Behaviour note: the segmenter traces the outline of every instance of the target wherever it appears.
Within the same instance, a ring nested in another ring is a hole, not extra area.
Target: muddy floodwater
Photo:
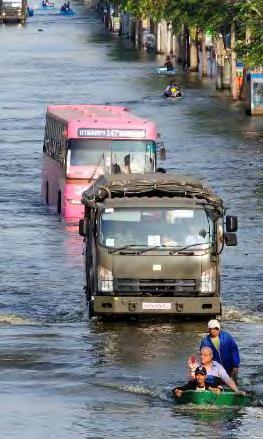
[[[75,17],[59,17],[56,10],[46,11],[37,10],[24,27],[0,26],[1,65],[0,74],[0,136],[1,150],[0,173],[0,245],[1,249],[0,318],[0,375],[1,379],[0,418],[0,437],[9,439],[136,438],[153,439],[177,437],[198,438],[261,438],[263,427],[261,402],[263,394],[262,320],[262,212],[262,118],[245,117],[239,103],[233,104],[228,98],[216,93],[209,79],[201,84],[195,76],[177,75],[183,91],[183,98],[175,103],[165,102],[159,97],[168,81],[154,73],[159,60],[123,48],[119,40],[106,34],[96,14],[88,11],[83,3],[74,2]],[[161,164],[169,170],[193,175],[208,183],[223,198],[231,213],[239,217],[238,246],[225,249],[222,259],[223,328],[231,333],[237,341],[241,352],[240,386],[257,392],[256,406],[239,410],[204,411],[176,408],[168,393],[172,386],[186,381],[186,358],[197,351],[200,339],[206,328],[205,322],[142,323],[88,321],[83,291],[82,244],[75,225],[65,223],[43,206],[40,199],[41,161],[46,105],[53,103],[103,103],[107,102],[126,105],[137,113],[156,122],[167,149],[167,160]],[[40,3],[34,0],[33,6],[38,7]]]

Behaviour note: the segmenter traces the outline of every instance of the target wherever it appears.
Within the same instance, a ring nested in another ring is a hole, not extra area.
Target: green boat
[[[225,390],[218,394],[211,391],[204,391],[200,392],[193,390],[188,390],[183,392],[181,397],[175,397],[177,403],[183,405],[188,404],[212,406],[247,407],[251,405],[255,398],[255,396],[251,393],[244,395],[240,395],[229,390]]]

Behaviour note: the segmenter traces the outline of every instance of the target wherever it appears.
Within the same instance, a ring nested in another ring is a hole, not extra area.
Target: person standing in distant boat
[[[163,67],[166,67],[167,69],[167,71],[173,71],[174,69],[173,63],[172,62],[170,56],[167,56],[164,65],[163,63]]]
[[[236,381],[237,381],[238,369],[240,362],[239,350],[236,343],[230,334],[220,329],[220,323],[215,319],[213,319],[208,322],[208,335],[201,340],[200,350],[204,347],[208,347],[212,349],[213,355],[213,359],[222,365],[225,369],[230,377]]]

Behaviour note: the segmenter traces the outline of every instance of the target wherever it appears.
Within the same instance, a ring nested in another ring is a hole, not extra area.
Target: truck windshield
[[[166,247],[176,247],[195,246],[200,243],[206,246],[211,244],[213,231],[213,224],[206,214],[205,210],[201,209],[169,208],[149,208],[127,209],[117,209],[109,208],[104,210],[100,217],[100,243],[107,247],[119,247],[127,245],[142,247],[151,247],[155,246]]]
[[[68,156],[67,165],[71,167],[78,166],[102,166],[104,173],[141,173],[150,172],[155,170],[156,144],[154,141],[142,140],[119,140],[87,139],[70,139],[68,142]]]

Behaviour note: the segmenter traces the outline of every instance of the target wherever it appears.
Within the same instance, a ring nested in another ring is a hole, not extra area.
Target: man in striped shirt
[[[205,367],[207,374],[206,382],[211,385],[215,384],[218,380],[218,378],[230,388],[234,392],[243,394],[245,393],[240,391],[235,383],[229,376],[222,365],[217,362],[213,360],[213,350],[209,347],[203,347],[200,352],[201,361],[201,366]],[[195,370],[200,364],[196,363],[192,363],[190,358],[188,364],[190,368],[191,374],[193,380],[195,377]]]

